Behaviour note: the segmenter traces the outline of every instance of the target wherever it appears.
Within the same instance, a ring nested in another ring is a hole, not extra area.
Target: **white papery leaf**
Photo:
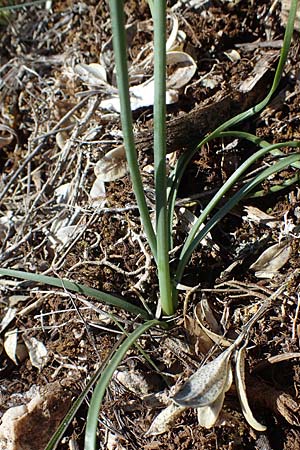
[[[69,202],[73,193],[73,187],[74,189],[73,182],[69,182],[64,184],[63,184],[58,187],[54,190],[54,194],[56,198],[57,203],[61,204],[62,203],[64,204]]]
[[[289,242],[286,241],[273,245],[263,252],[260,256],[249,268],[255,271],[255,276],[259,278],[271,278],[286,264],[290,257],[292,252],[292,248]]]
[[[179,406],[192,407],[196,408],[213,404],[214,402],[226,388],[228,383],[229,372],[231,371],[230,360],[231,355],[234,348],[232,347],[220,354],[217,358],[203,366],[194,373],[183,386],[177,394],[172,398]]]
[[[24,334],[23,339],[25,344],[28,350],[30,360],[32,365],[40,370],[44,367],[48,360],[48,352],[44,344],[40,341],[33,337],[26,337]]]
[[[18,329],[15,329],[5,333],[3,346],[8,357],[17,365],[27,357],[27,351],[23,343],[18,341]]]
[[[16,315],[17,309],[15,308],[13,308],[9,307],[1,321],[0,326],[0,335],[14,319]]]
[[[103,181],[98,178],[97,177],[93,184],[89,194],[91,202],[91,206],[96,207],[100,206],[104,206],[106,202],[106,192],[105,185],[104,181]]]
[[[135,86],[132,86],[129,90],[130,94],[130,98],[131,110],[134,111],[140,108],[148,107],[154,105],[154,80],[150,79],[143,83]],[[119,97],[115,95],[102,101],[100,105],[101,108],[106,110],[113,111],[120,113],[120,102]],[[168,89],[166,93],[166,104],[172,104],[178,102],[178,92],[173,89]]]
[[[56,231],[55,236],[57,239],[59,244],[67,245],[65,244],[67,244],[79,234],[84,228],[84,226],[72,225],[68,226],[65,226],[61,228]]]
[[[186,85],[192,78],[197,70],[197,66],[193,58],[188,54],[184,52],[174,51],[167,53],[167,62],[168,70],[171,74],[167,76],[167,89],[179,89]]]
[[[250,408],[248,401],[246,392],[245,375],[245,348],[244,346],[237,351],[236,358],[235,381],[236,387],[238,394],[243,414],[245,418],[251,427],[258,431],[265,431],[266,427],[258,422],[254,417]]]
[[[169,430],[172,426],[175,421],[183,412],[187,408],[179,406],[172,402],[167,408],[163,409],[153,421],[149,429],[145,435],[148,436],[158,435],[163,433]]]
[[[106,70],[104,66],[98,63],[93,63],[89,64],[77,64],[74,69],[75,73],[79,75],[79,76],[85,83],[93,86],[97,86],[105,84],[106,86],[107,82],[107,77]]]
[[[166,56],[167,60],[167,69],[168,73],[166,83],[167,87],[166,94],[166,104],[172,104],[178,102],[178,90],[187,84],[195,74],[197,67],[195,62],[191,56],[183,52],[177,52],[168,52]],[[130,96],[131,110],[133,111],[145,107],[152,106],[154,103],[154,81],[153,77],[143,83],[130,87]],[[119,96],[115,95],[102,101],[100,105],[102,109],[120,112],[120,105]]]
[[[111,182],[123,177],[127,174],[128,170],[125,149],[123,145],[121,145],[110,151],[99,160],[96,164],[94,170],[96,177],[100,180],[104,182]]]
[[[232,384],[233,378],[231,366],[229,363],[227,382],[225,383],[223,392],[219,396],[212,404],[203,407],[197,408],[197,413],[198,421],[199,425],[204,427],[208,429],[215,425],[221,410],[224,402],[225,394],[230,388]]]

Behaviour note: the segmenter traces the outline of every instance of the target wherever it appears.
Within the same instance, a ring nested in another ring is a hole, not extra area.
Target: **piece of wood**
[[[245,111],[249,108],[253,107],[263,99],[268,94],[268,86],[270,79],[270,58],[273,62],[278,56],[278,52],[272,52],[271,59],[269,54],[265,59],[264,69],[262,70],[263,63],[262,58],[254,68],[249,78],[253,82],[249,83],[249,90],[245,90],[245,83],[237,87],[233,86],[230,94],[218,93],[210,99],[208,104],[200,105],[195,108],[191,111],[167,122],[167,151],[168,153],[185,148],[189,148],[197,146],[204,136],[226,121],[238,114]],[[144,151],[153,148],[153,128],[140,132],[135,141],[136,145],[137,151]]]

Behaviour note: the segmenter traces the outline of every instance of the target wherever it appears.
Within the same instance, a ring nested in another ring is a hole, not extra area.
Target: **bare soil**
[[[116,376],[112,381],[99,417],[99,449],[143,449],[147,450],[226,449],[300,450],[299,287],[299,248],[300,194],[296,168],[287,168],[258,187],[255,195],[244,200],[219,223],[206,242],[195,251],[182,281],[185,286],[198,287],[192,292],[181,291],[177,313],[169,332],[158,329],[148,332],[139,343],[157,367],[157,372],[136,348],[129,351],[119,371],[137,378],[128,385]],[[129,176],[105,184],[106,195],[101,206],[95,206],[89,193],[95,180],[94,167],[100,157],[123,142],[119,115],[102,109],[100,102],[109,96],[105,86],[86,83],[76,73],[75,64],[99,63],[100,54],[106,57],[107,82],[115,87],[114,63],[110,47],[111,29],[107,2],[66,1],[53,2],[51,10],[44,5],[25,7],[0,15],[0,90],[1,99],[0,144],[0,254],[1,266],[66,278],[124,297],[142,308],[144,303],[154,314],[159,290],[156,271],[141,225]],[[80,393],[91,375],[110,355],[120,335],[119,329],[106,313],[113,314],[129,333],[142,320],[92,299],[47,286],[1,277],[0,282],[0,308],[2,349],[0,371],[0,416],[13,406],[28,405],[38,391],[46,398],[41,414],[49,419],[43,422],[41,439],[34,437],[38,421],[30,415],[26,428],[33,438],[24,442],[20,436],[12,449],[42,450],[69,406]],[[284,32],[284,19],[281,2],[221,1],[201,1],[196,9],[191,2],[168,2],[181,30],[186,35],[181,48],[193,57],[197,65],[196,73],[184,88],[180,88],[178,101],[167,108],[169,155],[174,160],[225,120],[255,104],[268,94],[278,59]],[[247,348],[246,383],[249,402],[255,417],[268,428],[262,433],[253,430],[244,419],[234,382],[226,396],[224,406],[216,425],[209,430],[198,426],[196,410],[187,409],[164,434],[154,436],[144,435],[163,406],[155,395],[180,385],[206,358],[218,355],[222,349],[215,345],[207,355],[194,316],[194,307],[205,298],[222,334],[234,339],[262,302],[272,297],[272,305],[251,330]],[[245,141],[218,140],[199,149],[188,168],[179,189],[174,240],[180,250],[186,232],[186,209],[197,217],[215,192],[257,147]],[[279,89],[266,109],[241,125],[238,129],[252,133],[272,143],[300,139],[300,71],[299,32],[295,31],[292,46]],[[147,2],[125,1],[126,20],[134,31],[129,43],[129,60],[132,69],[143,49],[150,54],[153,35]],[[134,110],[136,141],[142,170],[152,164],[152,106]],[[260,276],[250,267],[264,251],[279,242],[284,243],[289,255],[271,277],[269,262]],[[58,449],[84,449],[83,440],[88,398],[69,427]],[[47,352],[39,368],[28,355],[28,339],[37,347],[39,342]],[[244,94],[239,88],[256,74],[258,61],[263,61],[265,70],[261,78]],[[152,178],[143,171],[149,206],[154,198]],[[270,165],[274,157],[268,156],[256,163],[253,171]],[[71,226],[70,236],[57,235],[59,229]],[[19,334],[10,347],[8,337],[14,329]],[[140,74],[142,81],[152,72]],[[283,152],[291,153],[296,150],[288,147]],[[58,191],[65,184],[69,190]]]

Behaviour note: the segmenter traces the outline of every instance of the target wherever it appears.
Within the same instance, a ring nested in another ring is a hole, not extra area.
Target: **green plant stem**
[[[165,100],[166,96],[166,0],[155,0],[153,9],[154,15],[154,80],[155,86],[154,109],[154,157],[155,179],[156,211],[157,263],[161,307],[163,315],[173,315],[175,306],[172,297],[169,263],[169,245],[167,195],[166,153],[166,125],[165,121],[166,109],[166,104]]]
[[[133,134],[131,106],[130,104],[126,46],[127,42],[124,21],[123,0],[109,0],[113,37],[113,44],[117,76],[117,81],[119,92],[122,126],[126,156],[129,168],[133,189],[136,199],[145,233],[153,255],[157,260],[157,243],[145,197],[141,176],[139,169]]]
[[[232,118],[222,124],[207,136],[203,138],[197,147],[187,152],[180,157],[170,177],[169,182],[170,189],[168,198],[169,202],[169,226],[171,227],[174,210],[177,191],[184,172],[187,166],[198,149],[213,139],[218,138],[222,132],[253,116],[259,112],[267,105],[278,86],[280,81],[288,54],[292,38],[297,8],[298,0],[291,0],[291,2],[289,14],[279,61],[277,66],[273,82],[270,90],[266,97],[259,103],[255,106]]]
[[[85,450],[96,450],[96,440],[99,412],[106,389],[114,372],[122,360],[128,350],[143,333],[151,327],[161,324],[158,320],[152,320],[141,325],[124,340],[103,371],[101,376],[95,388],[90,404],[88,413],[85,437]]]
[[[137,315],[139,315],[145,319],[150,319],[149,314],[145,310],[111,294],[107,293],[101,291],[67,279],[61,279],[54,277],[17,270],[0,268],[0,275],[3,275],[36,282],[65,289],[70,291],[79,293],[88,297],[92,297],[105,303],[127,311]]]
[[[216,197],[220,196],[219,191],[200,216],[192,229],[187,242],[184,247],[179,258],[179,262],[175,277],[176,283],[180,282],[186,265],[193,252],[204,238],[211,230],[241,199],[245,197],[260,183],[273,174],[278,172],[288,166],[292,166],[296,162],[300,160],[300,153],[285,157],[258,175],[244,186],[218,211],[214,215],[207,223],[203,229],[197,234],[197,230],[203,222],[209,213],[209,211],[218,203]],[[249,160],[252,159],[252,162],[275,146],[281,144],[275,144],[267,148],[263,148],[250,157],[237,171],[244,171],[247,164],[249,167]],[[295,147],[300,145],[300,143],[291,142],[291,144]],[[227,181],[229,186],[231,177]]]

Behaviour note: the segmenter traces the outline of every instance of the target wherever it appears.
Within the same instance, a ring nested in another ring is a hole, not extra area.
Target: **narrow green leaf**
[[[141,219],[153,256],[156,260],[157,245],[156,238],[150,218],[149,210],[147,206],[135,147],[132,121],[132,117],[129,93],[129,86],[127,62],[125,22],[124,20],[123,1],[117,0],[109,0],[111,14],[111,18],[113,38],[113,43],[117,77],[117,81],[119,92],[122,128],[124,140],[126,155],[127,160],[134,192],[140,213]]]
[[[175,279],[178,284],[182,277],[186,265],[192,253],[211,230],[241,199],[245,197],[259,184],[273,174],[278,172],[300,160],[300,153],[298,153],[281,159],[281,160],[263,171],[239,190],[220,210],[216,212],[214,216],[210,219],[202,230],[197,234],[193,233],[193,239],[189,239],[188,245],[185,245],[181,253]],[[263,151],[260,150],[258,153]]]
[[[17,270],[0,268],[0,275],[4,275],[49,285],[61,288],[87,296],[92,297],[105,303],[127,311],[134,314],[139,315],[145,319],[149,319],[149,314],[143,309],[115,296],[87,286],[72,281],[67,279],[61,279],[49,276],[21,271]]]
[[[155,89],[154,102],[154,157],[155,179],[156,213],[157,261],[161,308],[163,315],[169,316],[174,314],[175,306],[172,298],[172,294],[169,264],[169,235],[168,218],[167,195],[166,153],[166,81],[166,0],[154,1],[154,6],[153,10],[154,16],[154,85]]]
[[[113,356],[102,373],[102,374],[95,388],[90,404],[87,420],[85,439],[85,450],[96,450],[96,437],[99,412],[106,389],[114,372],[124,357],[124,356],[128,350],[142,334],[150,328],[162,324],[157,320],[152,320],[141,325],[132,333],[123,342]]]

